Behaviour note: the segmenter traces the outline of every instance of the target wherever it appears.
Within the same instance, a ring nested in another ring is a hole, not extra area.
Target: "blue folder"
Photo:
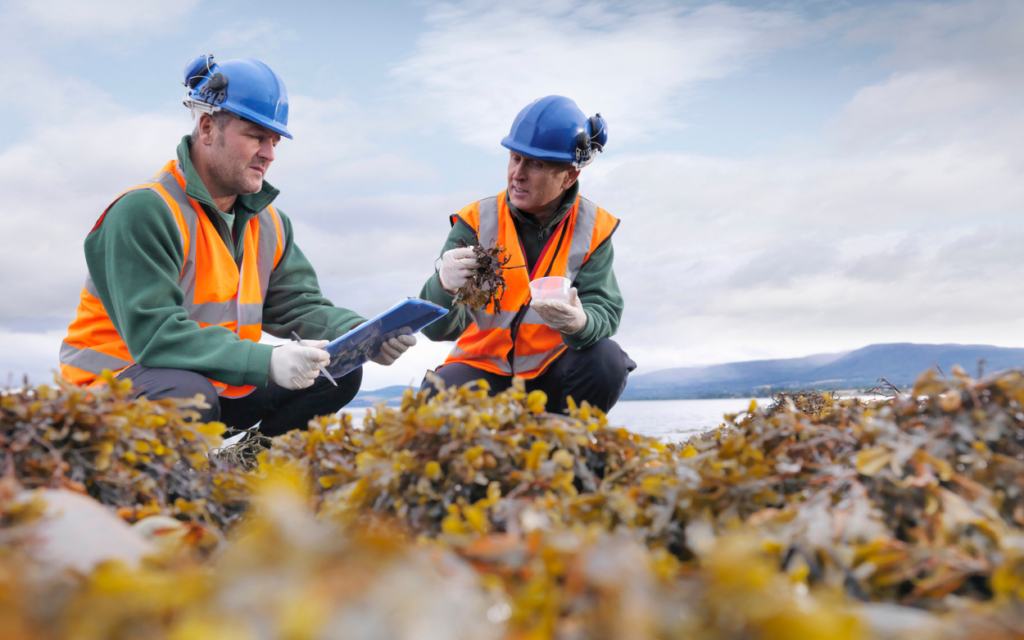
[[[449,312],[442,307],[417,298],[409,298],[400,302],[384,312],[328,344],[325,349],[332,357],[326,368],[328,373],[335,378],[341,377],[361,366],[369,360],[380,355],[382,344],[390,338],[405,334],[411,335],[445,316]]]

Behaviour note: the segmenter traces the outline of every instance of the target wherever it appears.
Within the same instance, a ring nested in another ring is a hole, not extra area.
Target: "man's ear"
[[[216,124],[210,115],[205,113],[200,115],[200,118],[198,126],[199,134],[199,140],[203,145],[210,146],[213,142],[213,131],[216,127]]]
[[[581,170],[576,168],[571,168],[567,171],[563,180],[562,189],[564,190],[569,188],[575,183],[578,178],[580,174]]]

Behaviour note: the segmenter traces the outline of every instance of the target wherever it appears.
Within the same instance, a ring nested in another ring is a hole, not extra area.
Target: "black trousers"
[[[543,390],[548,398],[546,410],[553,413],[567,413],[567,398],[571,396],[578,406],[584,400],[606,412],[615,405],[625,388],[628,374],[636,368],[636,363],[612,340],[603,338],[589,348],[578,351],[568,349],[548,367],[544,373],[537,377],[526,381],[526,391]],[[490,396],[511,387],[512,377],[487,372],[462,363],[453,363],[438,368],[434,372],[443,379],[447,387],[458,386],[481,379],[485,379],[490,386]],[[438,390],[424,378],[421,389],[436,394]]]
[[[304,429],[313,417],[335,413],[350,402],[360,390],[362,372],[360,368],[337,380],[337,388],[323,377],[319,377],[311,387],[299,390],[287,390],[272,382],[262,389],[258,387],[246,397],[232,399],[219,397],[214,386],[206,377],[192,371],[143,367],[135,363],[117,377],[131,379],[133,383],[133,397],[145,396],[151,399],[178,398],[192,398],[198,393],[204,395],[211,408],[200,411],[202,421],[219,421],[236,429],[247,429],[259,422],[261,434],[273,437],[294,429]]]

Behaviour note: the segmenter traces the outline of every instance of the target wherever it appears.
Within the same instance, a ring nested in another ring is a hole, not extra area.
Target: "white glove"
[[[270,380],[282,387],[290,390],[303,389],[312,386],[319,374],[318,363],[326,366],[330,361],[330,355],[323,349],[329,341],[317,341],[307,340],[302,343],[292,342],[276,346],[273,350],[271,358],[269,374]]]
[[[538,314],[547,326],[566,335],[572,335],[582,330],[586,323],[587,319],[586,315],[577,293],[577,289],[573,286],[570,290],[568,302],[556,300],[533,300],[530,305]]]
[[[386,366],[393,364],[403,353],[416,344],[416,338],[412,335],[400,335],[390,339],[382,344],[380,355],[372,359],[373,362]]]
[[[442,257],[442,263],[439,274],[442,287],[449,293],[454,295],[474,273],[479,265],[477,260],[474,256],[474,247],[464,247],[450,250],[444,253]]]

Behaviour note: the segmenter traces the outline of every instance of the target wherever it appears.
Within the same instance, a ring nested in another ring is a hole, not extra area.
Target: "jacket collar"
[[[186,181],[186,195],[213,211],[218,210],[205,185],[195,170],[190,158],[190,135],[185,135],[177,148],[178,166]],[[236,215],[242,213],[253,215],[267,207],[280,192],[264,179],[261,191],[256,193],[237,196],[235,210]]]

